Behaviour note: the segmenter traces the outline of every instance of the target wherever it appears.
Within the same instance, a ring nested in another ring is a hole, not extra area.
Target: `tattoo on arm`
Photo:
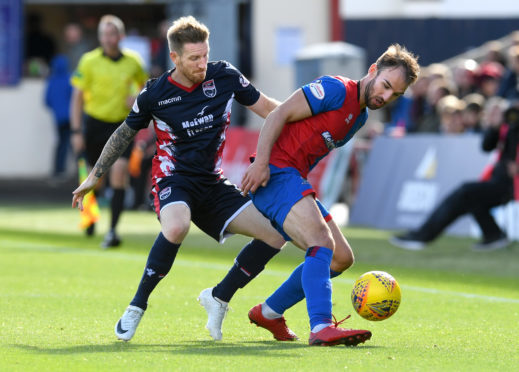
[[[99,178],[103,176],[113,164],[126,149],[137,133],[138,131],[131,128],[124,121],[110,137],[105,145],[99,158],[95,165],[95,176]]]

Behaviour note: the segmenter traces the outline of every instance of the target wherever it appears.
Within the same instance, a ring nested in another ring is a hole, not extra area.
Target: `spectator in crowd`
[[[486,48],[487,52],[482,63],[484,64],[489,62],[498,63],[503,69],[506,64],[506,59],[503,53],[504,48],[505,49],[504,45],[501,41],[493,40],[488,42],[483,46]]]
[[[440,132],[440,119],[437,106],[440,99],[448,95],[455,95],[455,86],[449,81],[442,78],[433,78],[427,89],[425,114],[422,121],[418,123],[417,132],[429,132],[436,133]]]
[[[491,213],[491,209],[497,206],[505,204],[514,198],[514,181],[519,175],[519,165],[517,161],[517,148],[519,144],[519,107],[509,107],[504,114],[504,120],[494,120],[488,126],[484,133],[482,145],[483,150],[488,152],[497,148],[499,152],[498,160],[491,169],[484,171],[481,180],[465,183],[453,191],[446,197],[417,229],[409,231],[401,235],[392,237],[390,241],[393,245],[410,250],[420,250],[439,236],[443,230],[461,216],[469,213],[474,217],[482,232],[482,241],[472,248],[478,251],[488,251],[507,247],[509,242],[505,233],[500,229]],[[494,119],[500,118],[497,115]]]
[[[486,98],[488,98],[496,95],[498,91],[499,87],[500,81],[502,77],[504,69],[502,65],[496,62],[485,62],[480,64],[476,72],[477,92],[481,94]]]
[[[69,62],[69,67],[71,71],[75,70],[82,55],[91,49],[83,36],[83,31],[80,25],[76,23],[70,23],[65,26],[64,30],[65,52]]]
[[[413,103],[412,98],[408,95],[404,94],[394,101],[390,103],[382,110],[386,117],[384,121],[385,125],[385,131],[388,135],[398,137],[405,135],[408,131],[412,131],[410,115],[412,103]]]
[[[492,97],[486,100],[483,111],[481,125],[482,131],[485,131],[490,128],[495,127],[499,127],[502,122],[504,117],[503,115],[509,104],[509,102],[501,97],[495,96],[497,97]]]
[[[52,59],[51,64],[50,74],[47,80],[45,95],[45,104],[53,112],[55,126],[57,130],[58,141],[55,150],[53,175],[58,177],[65,175],[67,158],[70,145],[70,126],[69,111],[72,92],[72,87],[70,83],[70,76],[67,58],[63,55],[57,55]]]
[[[440,79],[448,81],[452,81],[453,78],[452,73],[448,66],[442,63],[431,63],[427,68],[427,72],[431,82],[437,79]]]
[[[458,97],[461,98],[467,95],[476,91],[475,76],[475,72],[478,66],[477,62],[472,59],[461,59],[453,68],[453,81],[457,87],[458,93]]]
[[[430,81],[427,71],[427,69],[423,69],[420,74],[415,84],[410,87],[409,89],[411,93],[410,116],[410,122],[408,126],[408,132],[416,132],[421,125],[423,121],[426,114],[427,108],[427,93]]]
[[[517,45],[511,46],[508,52],[508,67],[501,81],[501,83],[497,93],[500,96],[510,100],[515,100],[519,99],[519,81],[518,77],[519,71],[519,41]]]
[[[463,121],[464,131],[468,133],[480,133],[482,129],[481,128],[481,121],[484,107],[485,103],[485,98],[481,94],[475,93],[466,95],[462,100],[463,100],[465,104],[465,108],[463,112]]]
[[[439,100],[437,105],[438,113],[440,120],[440,132],[444,134],[458,134],[463,133],[464,129],[463,123],[463,119],[462,115],[465,108],[465,103],[456,96],[454,95],[447,95]]]

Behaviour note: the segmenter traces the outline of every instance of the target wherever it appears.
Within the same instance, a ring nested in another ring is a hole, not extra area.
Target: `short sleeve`
[[[88,58],[84,56],[80,60],[76,69],[73,73],[70,80],[71,85],[83,91],[88,85],[88,80],[89,76],[88,71],[88,65],[89,67]]]
[[[231,76],[233,80],[233,84],[235,96],[236,101],[245,106],[250,106],[256,103],[260,97],[260,93],[241,72],[230,63],[226,62],[226,70]]]
[[[131,110],[126,119],[126,124],[131,128],[135,130],[139,130],[148,127],[150,120],[152,120],[152,116],[149,108],[148,99],[148,95],[147,86],[141,90],[134,103]]]
[[[313,115],[323,112],[335,110],[339,109],[344,103],[346,96],[346,87],[342,80],[329,76],[323,76],[302,87],[303,91],[311,109]]]

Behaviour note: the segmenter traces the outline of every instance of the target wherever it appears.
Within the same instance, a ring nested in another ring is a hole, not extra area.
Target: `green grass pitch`
[[[343,229],[357,257],[355,266],[333,281],[334,313],[338,319],[353,314],[344,326],[372,330],[373,339],[356,347],[307,347],[309,329],[305,303],[300,303],[285,313],[288,324],[299,336],[301,341],[289,343],[276,342],[268,332],[249,323],[247,313],[250,308],[265,299],[303,259],[303,253],[290,244],[270,263],[261,275],[234,296],[223,329],[224,337],[221,342],[213,342],[205,329],[206,314],[196,300],[200,290],[214,285],[224,276],[247,238],[234,236],[221,246],[201,233],[193,226],[178,255],[172,270],[152,295],[148,309],[133,340],[127,343],[116,340],[112,328],[132,297],[142,274],[147,254],[160,227],[153,213],[129,212],[123,215],[119,230],[125,242],[121,248],[105,251],[98,248],[109,220],[105,209],[96,236],[88,240],[78,229],[78,212],[66,206],[0,206],[0,371],[330,371],[517,371],[519,363],[519,244],[497,252],[477,253],[470,250],[473,240],[444,236],[423,252],[406,252],[390,246],[386,241],[391,232],[351,227]],[[402,289],[402,304],[394,316],[383,322],[368,322],[355,314],[350,301],[351,285],[359,275],[370,270],[386,270],[397,279]]]

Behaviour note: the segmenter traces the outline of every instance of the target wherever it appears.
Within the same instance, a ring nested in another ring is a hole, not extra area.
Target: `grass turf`
[[[299,304],[285,313],[289,325],[301,338],[299,342],[285,343],[275,341],[268,332],[249,324],[246,314],[251,307],[265,299],[304,257],[302,253],[290,244],[270,263],[262,274],[234,296],[223,330],[223,342],[213,342],[204,327],[207,315],[195,300],[200,291],[217,283],[226,273],[238,251],[248,239],[235,236],[221,246],[193,227],[182,247],[172,270],[152,295],[149,307],[133,340],[127,344],[115,339],[112,328],[133,295],[143,270],[147,254],[160,227],[153,213],[125,212],[120,226],[125,245],[118,249],[103,251],[99,247],[108,218],[104,209],[97,237],[87,239],[77,230],[78,212],[64,206],[0,207],[0,370],[13,371],[76,371],[181,370],[192,371],[286,370],[309,371],[362,370],[459,371],[516,370],[519,360],[517,335],[519,330],[519,247],[515,245],[505,250],[485,253],[471,252],[469,239],[443,237],[423,252],[406,252],[390,246],[387,242],[390,232],[348,227],[344,231],[355,252],[357,260],[355,266],[333,281],[334,314],[339,317],[352,313],[352,318],[345,323],[347,327],[370,329],[373,333],[372,339],[357,347],[307,347],[308,320],[304,303]],[[349,297],[353,281],[362,273],[370,270],[384,270],[396,277],[402,288],[402,305],[393,317],[383,322],[369,322],[354,314]]]

